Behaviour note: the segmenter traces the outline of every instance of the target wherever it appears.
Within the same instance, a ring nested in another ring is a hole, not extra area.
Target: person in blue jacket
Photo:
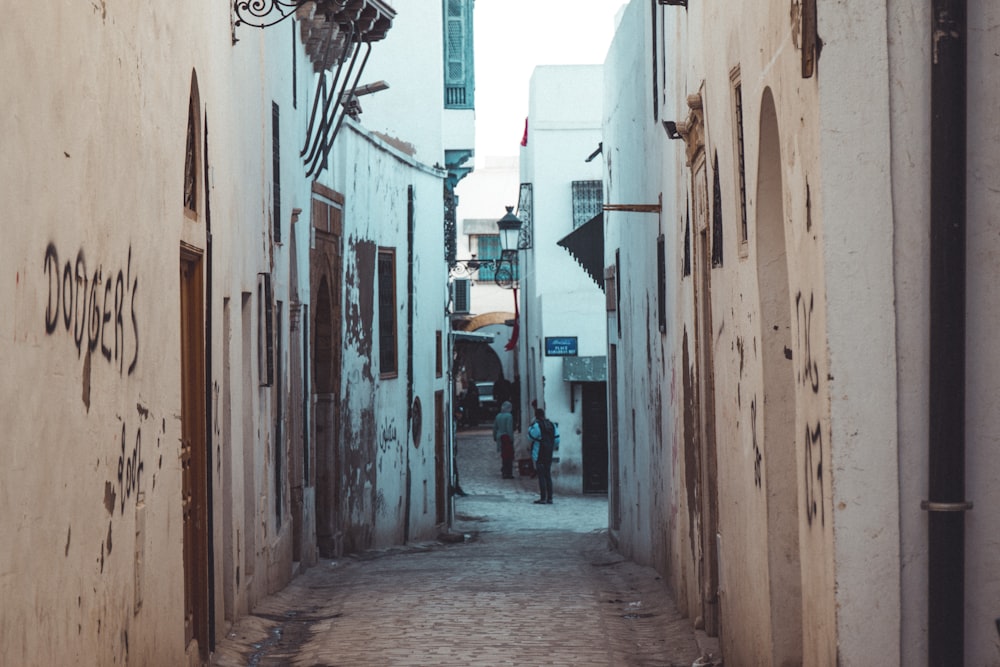
[[[553,504],[553,487],[551,473],[551,467],[554,450],[558,447],[560,437],[557,425],[546,418],[544,410],[536,407],[535,414],[536,420],[529,426],[528,435],[532,442],[531,454],[539,483],[540,499],[533,502],[537,504]]]

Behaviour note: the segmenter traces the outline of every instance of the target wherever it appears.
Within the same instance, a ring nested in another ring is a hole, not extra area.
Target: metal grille
[[[470,312],[470,281],[467,279],[455,279],[453,282],[453,312],[457,314]]]
[[[533,209],[533,191],[531,183],[520,183],[519,198],[517,210],[522,223],[518,241],[518,249],[528,249],[532,248],[533,233],[532,207]]]
[[[588,180],[586,181],[575,181],[571,182],[572,194],[573,228],[577,228],[602,212],[603,202],[602,180]]]
[[[712,231],[712,268],[723,266],[723,225],[720,178],[718,166],[718,156],[716,155],[714,159],[713,172],[714,170],[713,187],[713,205],[712,218],[713,222]]]
[[[185,208],[192,211],[196,211],[197,194],[195,116],[194,99],[189,102],[189,113],[187,126],[186,149],[184,176],[184,204]]]
[[[741,241],[748,241],[748,227],[746,213],[745,155],[744,150],[744,139],[742,93],[741,83],[737,81],[734,86],[735,122],[736,126],[738,165],[739,204],[741,223]]]

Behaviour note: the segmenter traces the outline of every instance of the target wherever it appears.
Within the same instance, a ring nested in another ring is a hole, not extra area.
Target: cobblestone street
[[[241,620],[218,645],[213,664],[224,666],[480,665],[623,665],[689,666],[702,655],[689,621],[678,614],[656,571],[630,563],[607,546],[607,500],[602,496],[560,496],[557,491],[554,505],[533,505],[538,490],[532,478],[500,479],[499,458],[487,431],[460,431],[457,452],[460,486],[466,495],[456,497],[455,543],[444,540],[366,553],[320,563],[258,606],[254,614]]]

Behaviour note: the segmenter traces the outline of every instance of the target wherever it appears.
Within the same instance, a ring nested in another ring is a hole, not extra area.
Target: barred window
[[[577,228],[602,212],[603,204],[603,182],[599,180],[588,180],[584,181],[575,181],[571,182],[572,194],[573,228]]]

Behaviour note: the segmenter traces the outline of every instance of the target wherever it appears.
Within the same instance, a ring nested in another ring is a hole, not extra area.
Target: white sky
[[[476,80],[475,102],[476,116],[476,164],[481,165],[486,156],[517,156],[528,108],[528,88],[532,72],[537,65],[568,64],[603,64],[614,32],[614,19],[624,0],[476,0],[474,12],[474,37]]]

